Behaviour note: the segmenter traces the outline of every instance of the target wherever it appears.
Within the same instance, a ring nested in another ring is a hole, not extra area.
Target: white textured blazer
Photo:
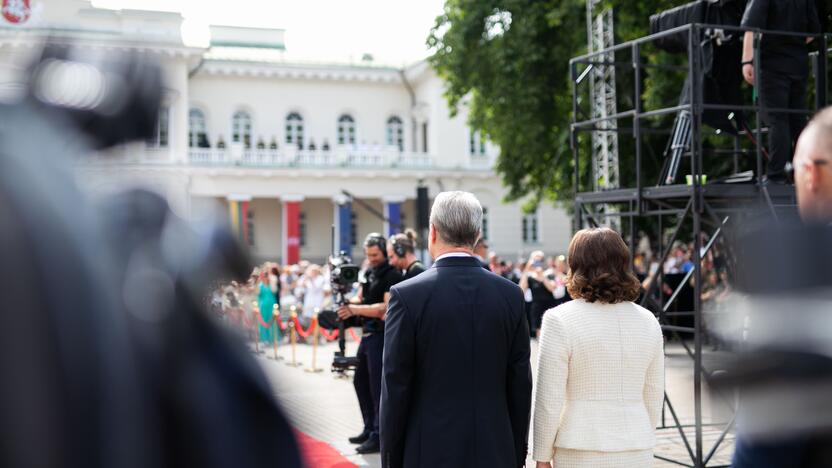
[[[655,444],[655,428],[659,420],[664,391],[664,357],[662,332],[658,322],[651,312],[630,302],[615,304],[590,303],[579,298],[550,310],[544,315],[538,353],[537,376],[534,393],[533,426],[533,459],[539,461],[552,460],[554,447],[598,451],[618,451],[652,449]]]

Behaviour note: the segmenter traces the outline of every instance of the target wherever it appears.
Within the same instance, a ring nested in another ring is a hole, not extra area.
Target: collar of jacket
[[[439,267],[475,267],[482,268],[480,262],[477,257],[471,256],[467,256],[463,257],[448,257],[442,258],[435,262],[433,266],[438,268]]]

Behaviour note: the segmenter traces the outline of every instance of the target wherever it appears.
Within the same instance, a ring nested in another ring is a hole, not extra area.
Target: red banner
[[[291,264],[297,264],[300,260],[300,201],[284,201],[283,208],[283,222],[284,220],[283,231],[284,263]]]

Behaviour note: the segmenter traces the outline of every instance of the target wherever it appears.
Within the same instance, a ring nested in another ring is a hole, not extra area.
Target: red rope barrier
[[[242,321],[246,328],[250,329],[253,328],[253,323],[248,317],[244,310],[240,310],[240,315],[242,319]]]
[[[323,328],[320,328],[320,334],[328,341],[333,341],[337,339],[339,334],[340,330],[336,329],[331,332],[330,332]]]
[[[265,322],[262,318],[261,314],[257,313],[256,312],[257,321],[261,327],[266,328],[268,329],[272,327],[273,319],[271,319],[267,322]]]
[[[297,317],[293,317],[292,319],[294,322],[296,330],[299,336],[305,339],[309,337],[314,329],[315,319],[313,318],[307,330],[303,330],[303,328],[300,323]]]
[[[287,328],[287,324],[282,321],[279,314],[274,316],[274,319],[277,320],[278,327],[279,327],[281,331],[285,331]]]

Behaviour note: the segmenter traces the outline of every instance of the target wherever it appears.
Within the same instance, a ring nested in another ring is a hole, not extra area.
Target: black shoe
[[[360,454],[365,454],[380,453],[380,442],[378,437],[371,437],[356,449],[356,452]]]
[[[369,431],[365,431],[360,434],[360,435],[352,437],[348,439],[350,443],[355,444],[362,444],[366,442],[370,437],[370,433]]]
[[[789,185],[790,183],[788,179],[785,174],[775,174],[767,175],[763,177],[763,185]]]

